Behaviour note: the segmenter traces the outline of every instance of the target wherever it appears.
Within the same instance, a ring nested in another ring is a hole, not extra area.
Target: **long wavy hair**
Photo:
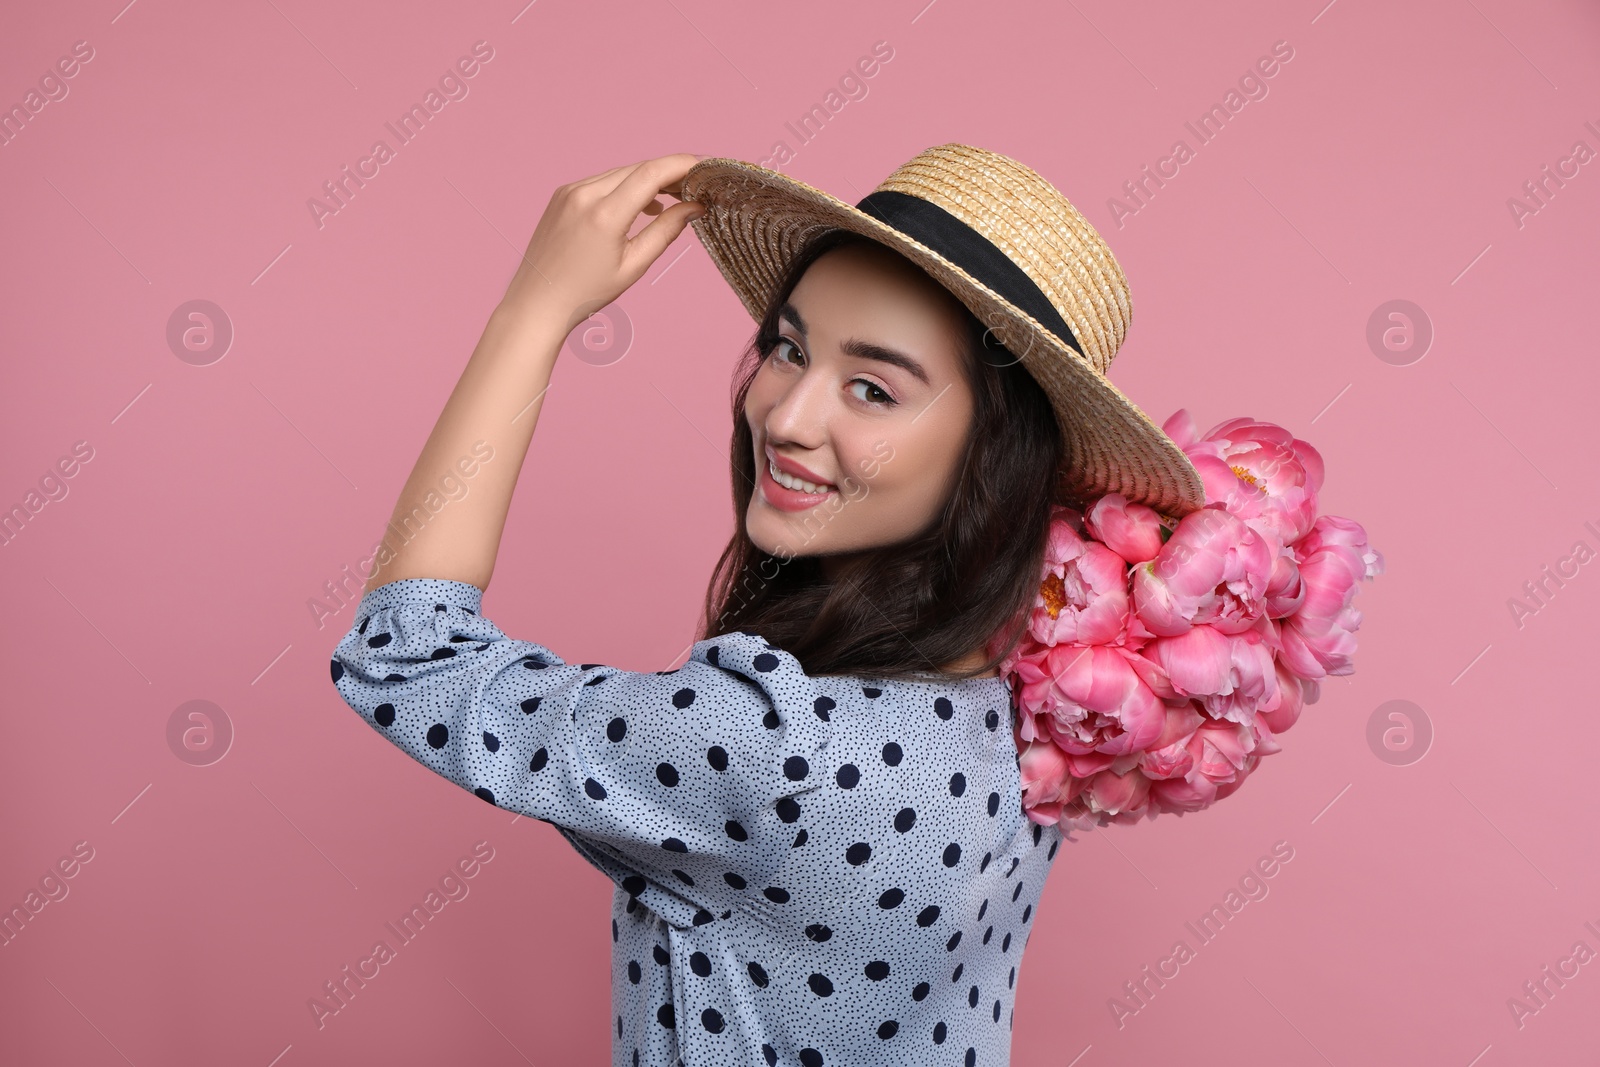
[[[789,266],[736,370],[732,398],[731,483],[736,527],[713,572],[706,595],[700,640],[738,631],[752,633],[795,656],[809,674],[885,679],[967,679],[991,672],[1021,636],[1038,590],[1052,502],[1074,503],[1059,497],[1057,476],[1065,448],[1050,401],[1035,379],[969,310],[962,347],[964,373],[976,401],[960,472],[936,521],[920,536],[895,544],[837,555],[835,577],[825,578],[817,555],[775,556],[762,551],[748,536],[745,517],[757,480],[752,433],[744,413],[745,400],[756,373],[778,343],[779,312],[807,268],[826,252],[851,244],[880,244],[850,231],[828,229],[812,240]],[[986,662],[957,673],[943,668],[981,648]]]

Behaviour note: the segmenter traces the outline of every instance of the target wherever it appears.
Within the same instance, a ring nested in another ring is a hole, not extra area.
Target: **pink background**
[[[0,153],[4,386],[0,396],[0,508],[17,505],[79,440],[94,454],[0,554],[6,676],[0,904],[12,908],[81,840],[94,856],[0,953],[0,1061],[87,1064],[603,1063],[607,1056],[610,886],[546,826],[490,808],[377,739],[329,685],[328,656],[353,614],[345,606],[319,627],[307,602],[369,555],[398,491],[555,185],[672,150],[761,160],[787,140],[791,174],[853,202],[920,148],[960,140],[1020,158],[1059,186],[1104,234],[1127,271],[1138,315],[1111,377],[1158,421],[1185,405],[1204,429],[1235,414],[1276,421],[1315,443],[1328,462],[1322,510],[1364,522],[1389,571],[1363,589],[1358,673],[1332,682],[1239,795],[1200,815],[1081,835],[1054,869],[1020,979],[1012,1055],[1017,1065],[1132,1064],[1180,1054],[1187,1064],[1578,1064],[1593,1058],[1600,964],[1586,964],[1519,1024],[1507,1002],[1600,929],[1591,775],[1600,726],[1571,676],[1593,658],[1600,563],[1586,563],[1518,626],[1508,602],[1581,541],[1598,550],[1593,309],[1600,164],[1585,165],[1519,226],[1507,202],[1581,140],[1600,150],[1600,12],[1580,2],[1240,3],[819,3],[757,9],[723,0],[628,4],[216,4],[112,1],[28,6],[0,35],[0,103],[15,104],[77,40],[95,55]],[[685,235],[619,303],[635,333],[624,359],[562,360],[516,499],[485,611],[509,633],[547,643],[569,659],[657,670],[682,656],[714,556],[727,536],[727,378],[752,325],[694,237]],[[495,855],[428,929],[319,1030],[307,1003],[481,839]],[[321,229],[305,204],[480,39],[495,57]],[[169,315],[193,298],[216,302],[236,330],[225,357],[202,367],[178,359],[165,340]],[[197,698],[218,704],[235,732],[225,758],[202,767],[178,759],[166,736],[175,708]],[[1435,733],[1425,759],[1391,765],[1367,742],[1369,718],[1386,700],[1414,701]],[[1436,333],[1425,356],[1382,361],[1367,342],[1368,317],[1394,298],[1420,305]],[[1279,840],[1295,855],[1209,945],[1186,930]],[[1185,130],[1280,40],[1294,54],[1209,145]],[[786,129],[881,39],[894,55],[808,145]],[[1119,228],[1107,202],[1182,137],[1196,155]],[[1107,1002],[1183,938],[1196,956],[1119,1027]]]

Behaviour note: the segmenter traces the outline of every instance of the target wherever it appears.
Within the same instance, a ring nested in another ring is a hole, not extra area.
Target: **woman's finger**
[[[675,153],[640,163],[625,175],[613,176],[614,187],[606,199],[616,201],[619,209],[628,211],[630,217],[636,216],[648,201],[652,200],[670,186],[677,186],[680,192],[683,177],[698,160],[695,155],[688,153]]]
[[[682,202],[663,209],[661,215],[628,241],[627,259],[632,262],[628,272],[636,278],[644,273],[648,268],[682,232],[689,222],[704,215],[706,211],[704,205],[694,202]]]

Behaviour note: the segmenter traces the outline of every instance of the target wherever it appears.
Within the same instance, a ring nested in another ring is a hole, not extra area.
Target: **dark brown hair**
[[[700,640],[738,631],[755,634],[796,657],[808,674],[890,679],[937,675],[954,681],[990,672],[1020,636],[1037,591],[1064,444],[1049,399],[1028,370],[967,310],[962,364],[974,398],[974,414],[960,472],[940,516],[924,534],[902,543],[840,555],[835,580],[824,578],[818,556],[779,557],[763,552],[747,535],[745,516],[757,479],[752,433],[743,410],[752,380],[777,343],[779,312],[806,269],[826,252],[849,244],[883,244],[837,228],[816,236],[790,264],[736,370],[732,402],[731,478],[736,528],[708,583]],[[981,648],[987,653],[986,663],[958,674],[941,669]]]

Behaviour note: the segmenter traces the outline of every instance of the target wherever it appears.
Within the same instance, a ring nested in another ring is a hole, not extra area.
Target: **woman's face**
[[[747,533],[759,549],[779,558],[852,552],[905,541],[931,526],[946,501],[964,456],[974,401],[962,365],[963,305],[930,278],[885,246],[847,245],[824,254],[803,273],[781,315],[778,343],[754,375],[743,409],[752,435],[758,480],[746,513]]]

